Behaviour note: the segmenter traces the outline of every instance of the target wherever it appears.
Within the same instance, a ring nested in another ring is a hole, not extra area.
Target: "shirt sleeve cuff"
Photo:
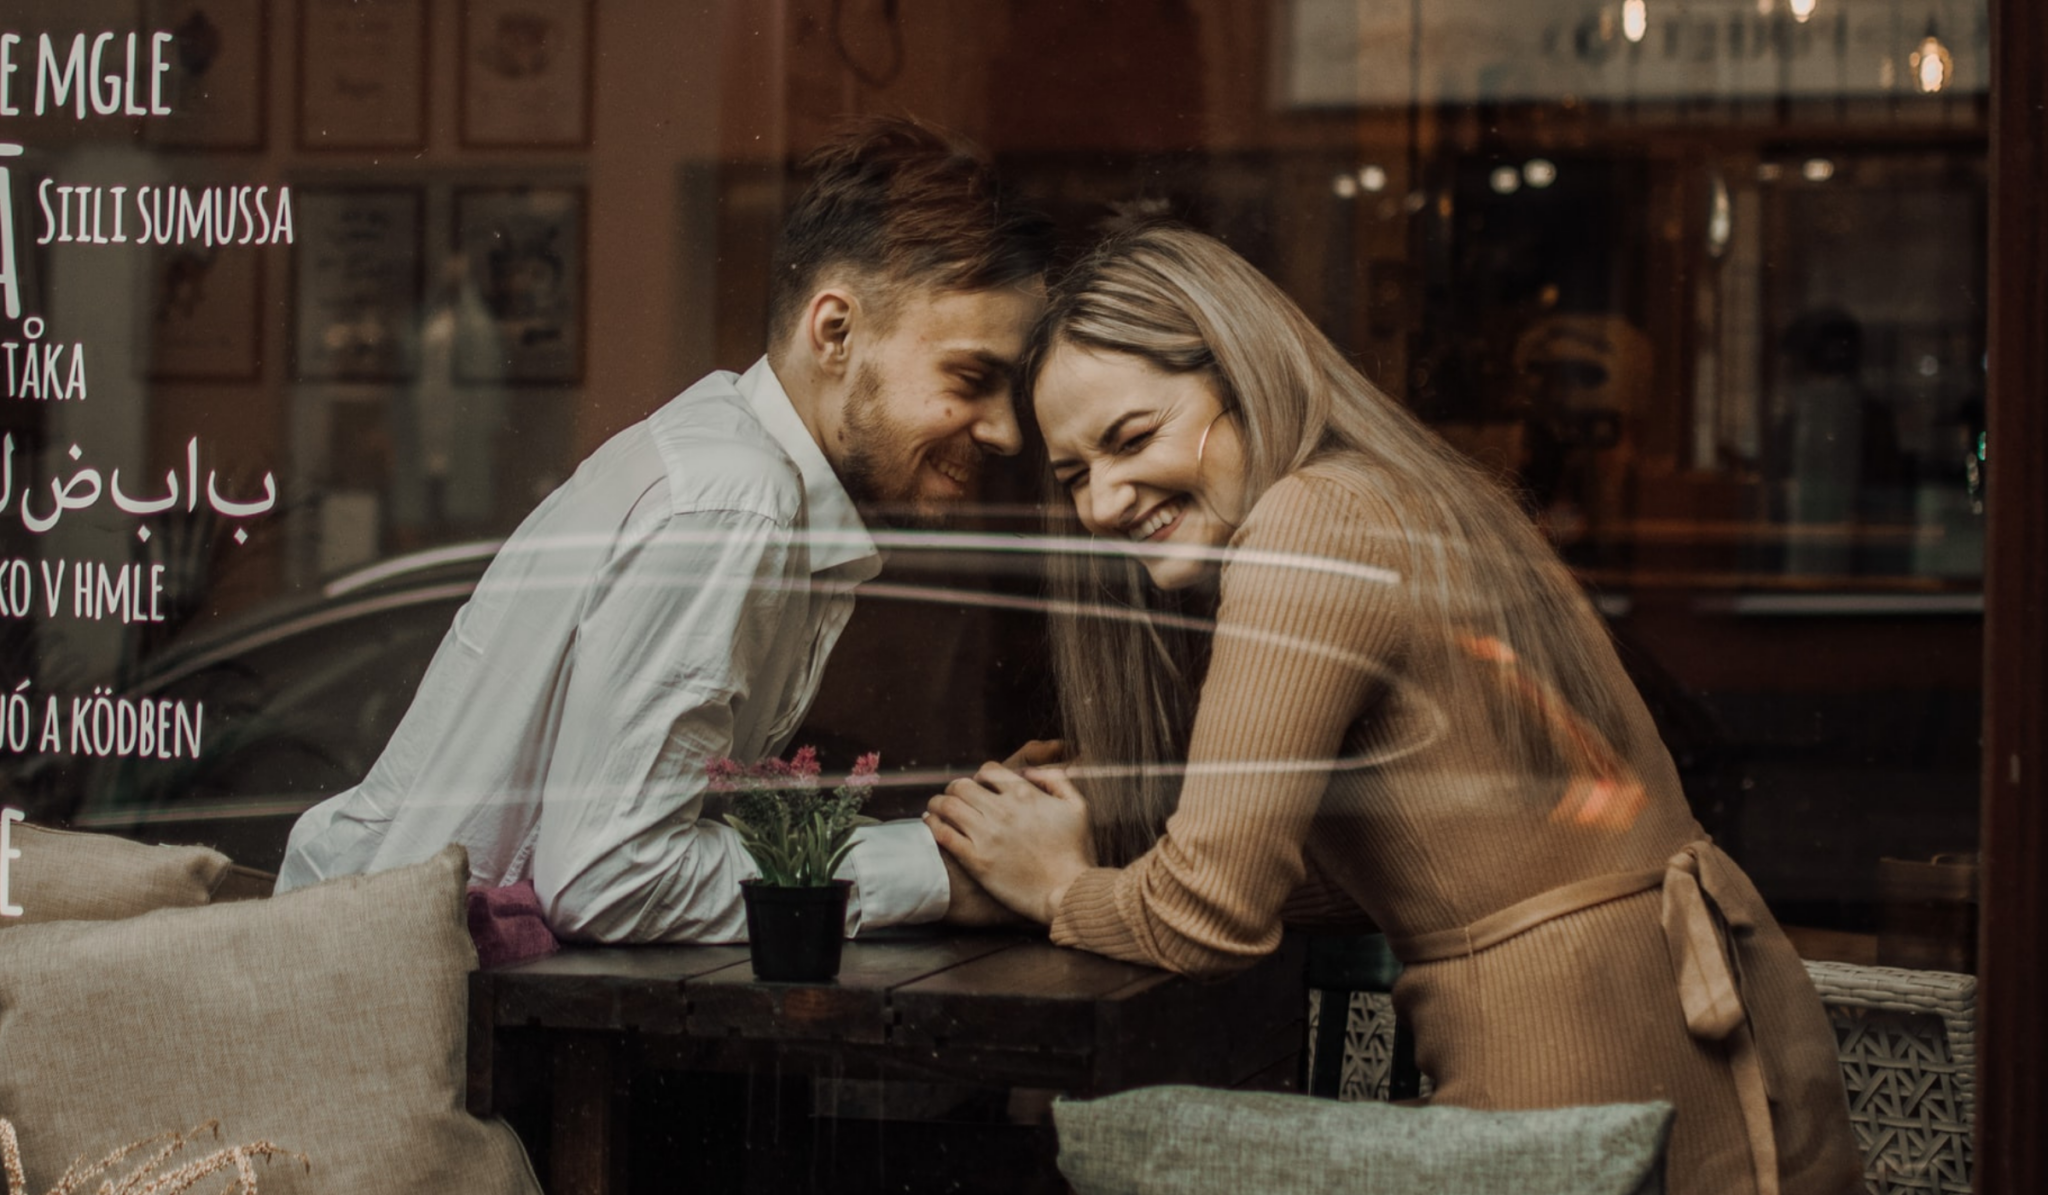
[[[950,903],[950,883],[937,844],[921,820],[907,819],[861,828],[855,832],[853,848],[839,870],[839,877],[854,881],[847,908],[846,934],[853,937],[862,928],[937,921],[945,915]]]

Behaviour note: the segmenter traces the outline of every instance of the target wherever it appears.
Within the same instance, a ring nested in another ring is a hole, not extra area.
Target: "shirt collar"
[[[811,569],[814,575],[831,571],[856,584],[870,580],[880,572],[881,562],[876,545],[848,495],[764,356],[740,377],[736,385],[765,427],[797,466],[805,484]]]

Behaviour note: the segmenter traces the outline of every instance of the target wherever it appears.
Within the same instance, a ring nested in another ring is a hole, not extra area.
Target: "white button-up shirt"
[[[278,890],[423,861],[452,841],[467,848],[474,881],[500,885],[532,877],[552,928],[560,937],[613,942],[739,941],[746,937],[739,882],[759,874],[733,829],[701,818],[707,760],[724,755],[746,762],[784,752],[816,693],[826,659],[850,616],[856,586],[880,571],[876,548],[837,478],[764,359],[742,376],[716,372],[602,446],[509,537],[447,634],[392,740],[362,783],[310,809],[293,828]],[[937,919],[947,910],[949,883],[934,840],[919,821],[864,828],[840,875],[854,881],[847,928]]]

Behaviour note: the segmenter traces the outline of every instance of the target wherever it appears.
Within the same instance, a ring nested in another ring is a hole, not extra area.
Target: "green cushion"
[[[1295,1095],[1221,1091],[1189,1087],[1153,1087],[1091,1101],[1059,1101],[1054,1108],[1060,1144],[1059,1165],[1078,1195],[1167,1195],[1171,1193],[1227,1193],[1385,1195],[1449,1192],[1464,1195],[1662,1195],[1663,1158],[1673,1109],[1662,1102],[1509,1112],[1328,1101]]]

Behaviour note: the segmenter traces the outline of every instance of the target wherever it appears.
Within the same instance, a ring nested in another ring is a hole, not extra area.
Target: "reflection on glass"
[[[173,767],[17,760],[9,778],[131,832],[231,833],[237,803],[278,811],[359,780],[483,558],[585,454],[690,380],[758,353],[770,235],[802,181],[791,166],[855,100],[974,132],[1080,247],[1112,204],[1147,205],[1217,235],[1270,277],[1362,372],[1510,485],[1614,625],[1702,821],[1745,862],[1787,921],[1869,931],[1878,858],[1973,848],[1983,535],[1988,21],[1983,0],[1422,0],[1161,0],[1157,4],[843,5],[828,37],[794,5],[779,35],[718,4],[684,28],[660,4],[623,2],[559,43],[495,0],[353,51],[391,74],[378,110],[324,136],[292,115],[335,83],[259,52],[298,41],[255,0],[152,4],[179,41],[170,120],[21,119],[7,136],[22,316],[50,321],[42,342],[85,345],[95,386],[83,403],[10,377],[13,496],[0,551],[24,564],[166,565],[163,623],[14,616],[0,625],[1,685],[69,695],[106,683],[208,702],[209,752]],[[1003,753],[1044,728],[1044,612],[1031,570],[984,550],[922,575],[904,548],[861,606],[803,741],[844,740],[929,771]],[[132,237],[138,192],[291,185],[298,225],[292,245],[37,246],[41,181],[125,200]],[[76,442],[130,493],[183,462],[193,436],[220,449],[223,493],[254,496],[274,469],[278,508],[238,527],[191,520],[95,525],[81,508],[43,537],[12,515],[28,486],[39,518]],[[355,595],[383,606],[273,642],[264,630],[356,603],[321,580],[383,566],[423,580]],[[1013,530],[1034,498],[1029,448],[975,520]],[[71,4],[28,0],[18,29],[71,29]],[[430,579],[407,562],[449,549],[484,554]],[[671,79],[676,120],[649,120],[648,78]],[[429,85],[430,62],[482,68]],[[331,148],[416,138],[417,151]],[[1134,51],[1176,69],[1134,73]]]
[[[1931,31],[1912,53],[1910,60],[1918,86],[1922,92],[1931,93],[1938,92],[1948,85],[1953,72],[1954,64],[1952,54]]]

